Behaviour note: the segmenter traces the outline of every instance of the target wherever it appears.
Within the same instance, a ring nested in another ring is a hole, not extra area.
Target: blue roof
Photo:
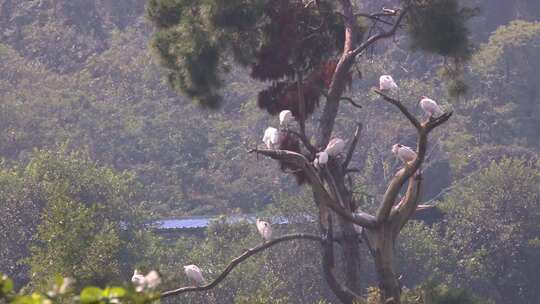
[[[157,226],[157,229],[180,229],[199,228],[203,228],[208,226],[211,218],[185,218],[183,219],[172,219],[156,221],[154,224]]]
[[[219,219],[219,217],[217,216],[212,217],[190,217],[171,219],[158,220],[152,223],[155,229],[191,229],[204,228],[208,227],[211,221]],[[238,223],[244,221],[251,223],[253,223],[257,220],[255,215],[235,215],[226,217],[226,223]],[[287,224],[291,221],[285,217],[277,216],[270,219],[272,224]],[[312,221],[311,217],[307,217],[304,221]]]

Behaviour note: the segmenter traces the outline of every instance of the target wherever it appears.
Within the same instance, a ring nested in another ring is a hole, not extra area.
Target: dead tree
[[[360,299],[358,293],[360,252],[357,240],[347,240],[347,236],[356,236],[355,224],[362,227],[362,237],[367,245],[374,261],[378,277],[382,303],[400,303],[401,292],[395,270],[394,251],[395,243],[400,231],[418,208],[421,183],[421,166],[424,160],[428,143],[428,136],[431,131],[448,120],[453,113],[448,113],[423,123],[413,116],[401,102],[377,91],[383,100],[397,107],[417,132],[417,158],[396,172],[391,180],[375,215],[356,210],[351,184],[346,175],[352,170],[349,165],[360,137],[361,125],[358,125],[345,155],[340,158],[331,158],[326,167],[318,168],[312,164],[316,152],[325,148],[331,137],[341,100],[353,101],[343,95],[347,82],[348,76],[356,58],[377,41],[393,37],[399,28],[409,8],[406,6],[400,9],[384,10],[380,13],[368,14],[355,14],[350,0],[340,0],[345,28],[345,40],[343,50],[334,71],[328,91],[324,93],[326,100],[316,132],[317,143],[314,147],[307,139],[304,116],[300,118],[300,132],[291,132],[299,137],[307,152],[305,154],[284,150],[253,149],[250,152],[266,156],[287,164],[304,174],[313,192],[314,202],[318,206],[319,235],[292,235],[283,237],[249,250],[235,260],[212,282],[207,285],[198,287],[184,287],[162,293],[163,298],[187,292],[211,289],[224,279],[237,264],[255,254],[269,248],[278,243],[292,239],[305,239],[317,241],[321,244],[323,270],[325,278],[330,288],[341,302],[348,304]],[[362,16],[388,28],[368,37],[363,41],[357,41],[356,16]],[[302,116],[305,106],[302,100],[301,77],[298,77],[299,108]],[[336,265],[336,246],[341,246],[342,265]],[[336,275],[339,271],[345,274],[345,282],[339,282]],[[407,183],[406,193],[402,198],[398,198],[400,190]],[[312,1],[306,5],[317,4],[317,1]],[[336,238],[340,238],[341,242],[335,242]]]

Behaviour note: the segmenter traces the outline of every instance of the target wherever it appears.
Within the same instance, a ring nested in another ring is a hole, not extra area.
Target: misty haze
[[[540,304],[540,0],[527,0],[0,0],[0,304],[126,303],[285,304]]]

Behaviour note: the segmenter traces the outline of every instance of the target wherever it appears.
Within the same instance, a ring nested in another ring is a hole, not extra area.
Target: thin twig
[[[408,8],[407,7],[400,11],[397,19],[390,30],[371,36],[364,42],[351,52],[351,54],[353,57],[355,56],[364,50],[377,41],[384,38],[387,38],[394,35],[398,28],[399,28],[402,21],[408,10]]]
[[[224,270],[220,274],[218,277],[208,284],[203,286],[188,286],[162,292],[160,298],[164,298],[188,292],[203,291],[211,289],[217,286],[220,282],[224,280],[233,269],[248,258],[273,246],[282,242],[298,239],[303,239],[315,241],[322,243],[325,241],[319,236],[311,234],[299,233],[297,234],[289,234],[276,238],[252,248],[248,249],[241,255],[232,260]]]
[[[351,99],[353,98],[347,97],[340,97],[340,100],[344,100],[350,102],[352,106],[356,107],[357,108],[362,108],[362,106],[356,103]]]

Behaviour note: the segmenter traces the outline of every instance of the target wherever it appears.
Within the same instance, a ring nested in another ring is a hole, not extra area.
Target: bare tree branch
[[[411,114],[407,109],[400,101],[393,98],[387,95],[376,89],[375,88],[374,92],[381,96],[386,101],[396,106],[406,117],[413,125],[418,131],[421,127],[421,125],[414,115]]]
[[[422,205],[418,205],[415,211],[415,212],[419,212],[434,208],[436,208],[436,206],[434,205],[428,205],[420,204]]]
[[[292,130],[287,130],[287,132],[292,134],[298,137],[302,142],[306,148],[311,154],[313,157],[317,152],[316,148],[312,145],[311,144],[305,135],[306,134],[301,134]]]
[[[259,149],[252,149],[247,152],[250,153],[255,153],[264,155],[274,159],[283,161],[288,162],[295,165],[300,169],[304,168],[309,162],[307,158],[302,154],[286,150],[281,150]]]
[[[357,127],[354,134],[353,139],[350,145],[344,162],[342,166],[343,170],[345,170],[346,171],[349,164],[352,159],[352,157],[356,148],[359,138],[362,128],[362,124],[358,122]]]
[[[401,187],[406,179],[406,168],[401,168],[394,176],[391,181],[384,195],[380,206],[377,212],[376,219],[379,224],[387,220],[401,188]]]
[[[391,25],[393,26],[394,24],[379,17],[384,16],[392,16],[390,15],[385,15],[381,13],[373,14],[357,13],[356,12],[355,17],[364,17],[370,19],[374,21],[383,23],[387,25]],[[377,16],[378,15],[380,16]]]
[[[383,17],[397,16],[399,9],[393,10],[384,10],[383,8],[383,12],[377,13],[368,14],[366,13],[356,13],[355,12],[354,17],[364,17],[370,19],[374,21],[383,23],[389,25],[394,25],[394,23],[392,23],[383,19],[380,18]],[[334,13],[338,15],[341,17],[345,17],[345,15],[340,12],[335,11],[337,12]]]
[[[416,129],[418,133],[417,150],[417,158],[411,163],[406,164],[404,168],[400,169],[392,179],[383,197],[383,200],[376,216],[377,222],[380,223],[387,220],[401,188],[407,179],[409,179],[420,167],[424,160],[427,148],[428,141],[427,140],[428,133],[448,120],[452,116],[452,112],[446,113],[435,119],[430,120],[424,124],[421,124],[406,108],[400,101],[392,98],[384,94],[378,90],[374,91],[381,96],[387,101],[396,106],[411,123]],[[410,209],[413,209],[408,211],[408,216],[405,222],[412,214],[416,207]]]
[[[356,103],[351,99],[353,98],[347,97],[343,97],[343,95],[340,99],[340,100],[344,100],[349,102],[353,106],[357,108],[362,108],[362,106]]]
[[[367,213],[361,212],[354,213],[354,214],[343,208],[332,198],[326,190],[323,183],[318,176],[313,166],[312,166],[304,155],[298,153],[285,150],[252,149],[247,152],[252,153],[257,153],[279,160],[286,161],[293,164],[304,171],[313,188],[314,193],[321,198],[323,203],[339,215],[356,224],[366,228],[373,228],[378,224],[374,216]]]
[[[446,113],[445,113],[438,117],[434,119],[428,120],[427,124],[426,122],[425,124],[425,128],[427,133],[431,132],[433,129],[439,126],[448,120],[453,114],[453,112],[451,111]]]
[[[409,183],[406,194],[403,199],[397,207],[392,212],[390,216],[392,222],[396,223],[395,227],[394,236],[396,236],[403,227],[412,216],[416,212],[420,197],[421,185],[421,178],[420,174],[416,174],[409,179]]]
[[[241,263],[250,257],[271,247],[282,242],[298,239],[305,239],[319,242],[324,245],[325,241],[322,238],[316,235],[301,233],[297,234],[292,234],[286,235],[276,238],[252,248],[248,249],[241,255],[232,260],[224,270],[220,274],[218,277],[208,284],[203,286],[192,286],[182,287],[172,290],[162,292],[160,297],[164,298],[188,292],[203,291],[211,289],[217,286],[222,281],[223,281],[232,270]]]
[[[399,28],[402,21],[408,10],[408,7],[405,7],[404,9],[400,11],[397,19],[390,30],[388,31],[383,32],[370,37],[364,42],[361,44],[355,49],[350,52],[353,57],[357,55],[364,50],[377,41],[381,39],[390,37],[394,35],[398,28]]]
[[[364,212],[360,212],[352,213],[342,208],[342,207],[331,201],[325,203],[335,212],[342,217],[351,222],[362,227],[367,228],[373,228],[377,227],[377,222],[376,218],[372,215]]]

